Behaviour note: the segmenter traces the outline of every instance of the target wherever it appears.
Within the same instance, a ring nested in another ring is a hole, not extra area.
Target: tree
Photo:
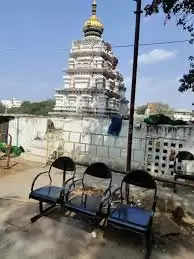
[[[193,23],[194,5],[194,1],[192,0],[151,0],[151,4],[147,4],[144,9],[146,13],[146,15],[151,15],[154,13],[158,13],[161,8],[166,16],[166,20],[172,19],[171,18],[173,14],[176,18],[178,26],[182,26],[182,28],[190,33],[191,37],[191,42],[192,44],[194,40],[193,27]]]
[[[136,110],[136,113],[139,115],[144,115],[147,108],[147,105],[140,105],[142,106],[138,106]]]
[[[191,68],[188,73],[184,74],[183,76],[179,81],[181,84],[178,90],[181,92],[187,91],[188,89],[192,89],[190,90],[194,91],[194,65],[192,61],[193,61],[193,57],[190,57],[191,62],[190,66]]]
[[[23,102],[23,104],[18,108],[12,108],[8,110],[8,113],[21,114],[25,114],[40,115],[44,115],[44,116],[48,115],[48,112],[51,112],[53,110],[55,103],[55,101],[50,99],[49,100],[38,102],[32,102],[32,103],[28,101]]]
[[[186,31],[190,34],[190,41],[189,41],[192,45],[194,42],[194,1],[192,0],[151,0],[151,3],[145,6],[144,10],[145,8],[146,15],[151,15],[155,13],[157,13],[161,10],[163,11],[166,17],[166,21],[170,19],[173,16],[177,17],[176,18],[177,25],[180,26]],[[181,92],[187,91],[188,89],[192,89],[193,92],[194,90],[194,57],[190,56],[192,57],[189,57],[190,64],[190,68],[188,72],[189,73],[184,74],[182,78],[180,80],[180,84],[181,84],[178,90]]]
[[[0,113],[4,113],[5,111],[5,107],[0,101]]]

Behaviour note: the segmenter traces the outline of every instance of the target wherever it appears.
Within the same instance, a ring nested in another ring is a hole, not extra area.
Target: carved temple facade
[[[118,60],[114,55],[110,44],[102,39],[102,35],[105,28],[96,15],[96,1],[94,0],[92,6],[92,15],[84,24],[83,28],[84,36],[82,40],[73,41],[68,62],[68,67],[63,78],[64,78],[64,87],[61,89],[56,89],[56,104],[54,108],[54,113],[64,115],[96,116],[109,117],[116,114],[126,115],[128,108],[128,102],[125,98],[125,92],[126,90],[122,74],[117,70]]]

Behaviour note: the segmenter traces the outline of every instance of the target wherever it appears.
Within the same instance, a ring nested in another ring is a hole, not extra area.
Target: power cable
[[[139,46],[145,46],[160,45],[165,45],[169,44],[184,43],[189,42],[189,40],[178,40],[176,41],[163,41],[159,42],[147,43],[140,43]],[[112,48],[123,48],[130,47],[134,47],[134,44],[129,44],[127,45],[113,45]]]
[[[182,43],[187,43],[185,42],[189,43],[191,41],[189,40],[177,40],[175,41],[163,41],[159,42],[145,43],[140,43],[139,46],[146,46],[161,45],[166,45]],[[125,44],[121,45],[112,45],[112,48],[125,48],[134,47],[134,44]],[[60,51],[69,51],[70,49],[71,48],[67,48],[65,49],[61,48]],[[11,48],[7,49],[7,51],[16,51],[16,49],[14,48]],[[0,48],[0,55],[2,51]]]
[[[188,42],[189,44],[189,40],[178,40],[174,41],[163,41],[159,42],[145,43],[140,43],[139,46],[146,46],[161,45],[167,45],[180,43],[184,43]],[[134,44],[125,44],[121,45],[113,45],[112,48],[123,48],[134,47]],[[69,51],[69,49],[62,49],[65,51]]]

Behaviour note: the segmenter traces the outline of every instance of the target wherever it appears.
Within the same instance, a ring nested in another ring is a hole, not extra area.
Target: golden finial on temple
[[[92,7],[92,15],[96,15],[96,11],[97,7],[96,0],[93,0]]]
[[[104,28],[103,24],[101,23],[99,19],[96,15],[96,11],[97,7],[96,0],[93,0],[92,5],[92,14],[88,20],[84,23],[84,25],[83,29],[85,37],[90,36],[94,36],[101,37],[103,32]]]

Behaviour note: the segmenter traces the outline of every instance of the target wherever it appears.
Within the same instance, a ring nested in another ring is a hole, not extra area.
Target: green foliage
[[[191,61],[190,68],[189,72],[183,75],[183,76],[179,81],[181,84],[178,90],[181,92],[187,91],[188,89],[192,89],[190,90],[194,91],[194,64],[193,62],[194,58],[192,57],[190,57],[189,60]]]
[[[169,124],[167,125],[186,125],[187,123],[181,120],[173,120],[167,116],[166,116],[162,114],[155,114],[157,115],[152,115],[147,118],[144,119],[144,123],[145,122],[150,125]]]
[[[194,43],[194,0],[150,0],[150,4],[146,5],[144,9],[146,13],[146,15],[151,15],[155,13],[157,13],[161,10],[163,11],[166,16],[166,21],[170,19],[171,19],[172,16],[176,16],[177,26],[180,26],[186,31],[190,34],[190,39],[189,43],[192,44]],[[180,80],[181,85],[180,86],[178,90],[181,92],[187,91],[188,89],[192,89],[193,92],[194,88],[194,62],[193,64],[194,57],[190,56],[192,57],[189,57],[191,69],[185,74],[183,76]]]
[[[191,35],[193,37],[194,35],[192,35],[193,31],[193,21],[192,16],[194,13],[194,1],[192,0],[150,0],[151,3],[146,5],[144,9],[146,13],[146,15],[151,15],[154,13],[158,13],[160,9],[161,10],[163,11],[166,16],[166,19],[171,19],[172,15],[176,16],[177,25],[179,25],[183,27],[183,29],[188,31]]]
[[[4,113],[5,111],[5,107],[0,101],[0,113]]]
[[[9,152],[15,156],[20,156],[22,152],[25,152],[22,146],[19,147],[15,146],[11,146],[11,152]],[[3,153],[8,154],[8,152],[9,148],[7,144],[3,143],[0,142],[0,151]]]
[[[189,73],[183,75],[183,77],[179,80],[181,84],[179,88],[179,91],[182,92],[189,90],[187,89],[192,89],[193,92],[194,90],[194,69],[190,69],[189,72]]]
[[[136,113],[139,115],[144,115],[147,108],[147,105],[140,105],[142,106],[138,106],[136,110]]]
[[[48,112],[51,112],[53,110],[55,103],[55,101],[50,99],[49,100],[38,102],[31,102],[27,101],[23,102],[23,103],[20,108],[14,108],[8,109],[8,113],[21,114],[25,114],[40,115],[44,115],[44,116],[48,115]]]

